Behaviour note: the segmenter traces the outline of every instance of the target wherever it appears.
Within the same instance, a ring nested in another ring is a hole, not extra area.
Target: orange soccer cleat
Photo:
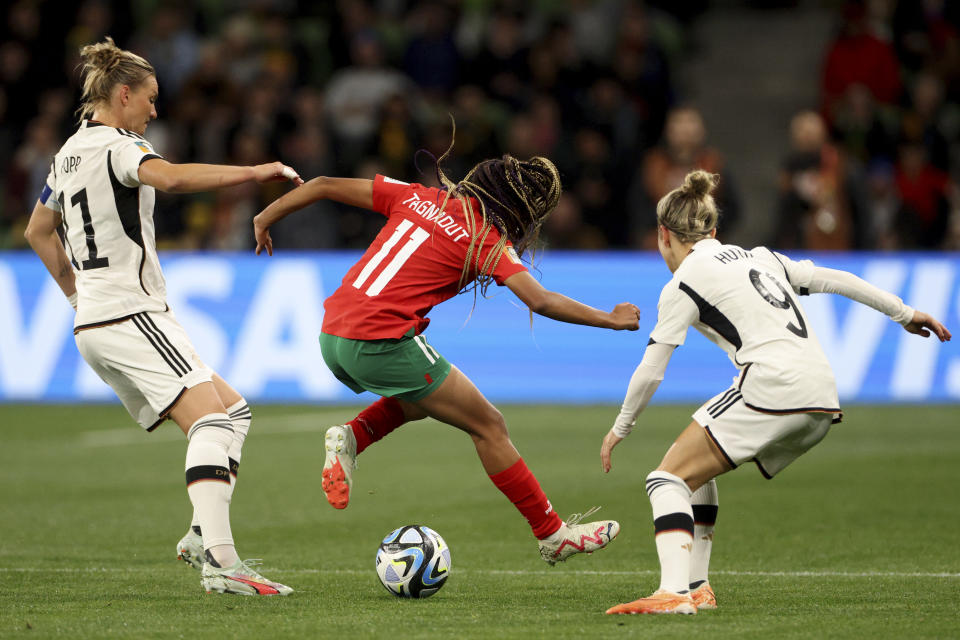
[[[632,602],[617,605],[607,610],[606,614],[697,614],[697,607],[689,594],[679,594],[662,590],[658,590],[649,597],[636,600]]]
[[[717,603],[715,595],[711,587],[708,582],[704,582],[691,592],[690,595],[698,610],[713,610],[717,609]]]

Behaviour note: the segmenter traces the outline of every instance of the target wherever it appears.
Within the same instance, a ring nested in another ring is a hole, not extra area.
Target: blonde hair
[[[84,46],[80,49],[82,84],[82,103],[78,110],[79,117],[82,119],[92,115],[97,105],[103,103],[109,103],[111,94],[117,84],[135,87],[151,75],[156,75],[153,66],[143,58],[129,51],[123,50],[116,46],[112,38],[108,36],[105,41]]]
[[[461,181],[455,183],[444,174],[440,165],[453,148],[453,139],[450,146],[437,161],[437,176],[446,189],[446,194],[439,208],[444,209],[451,195],[461,202],[471,237],[458,286],[463,289],[473,278],[483,295],[493,278],[493,272],[502,256],[506,244],[509,240],[519,257],[529,250],[534,253],[542,225],[558,204],[563,189],[558,170],[550,160],[537,156],[523,162],[507,154],[501,158],[482,161],[472,168]],[[482,261],[481,249],[492,228],[499,230],[500,238]],[[480,221],[478,226],[475,220],[472,199],[480,204]]]
[[[719,213],[713,197],[711,194],[716,186],[719,176],[703,170],[695,170],[687,174],[682,185],[661,198],[657,205],[657,217],[658,223],[673,232],[681,242],[687,243],[694,242],[708,236],[718,223]]]

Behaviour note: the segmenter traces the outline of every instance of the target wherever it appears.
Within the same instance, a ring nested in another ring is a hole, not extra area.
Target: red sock
[[[559,530],[562,525],[562,521],[552,507],[535,477],[521,458],[514,465],[503,471],[490,476],[491,480],[513,503],[529,522],[535,536],[539,539],[545,538]]]
[[[371,444],[378,441],[406,422],[403,411],[398,401],[393,398],[382,397],[364,410],[353,420],[347,423],[351,427],[357,442],[357,455]]]

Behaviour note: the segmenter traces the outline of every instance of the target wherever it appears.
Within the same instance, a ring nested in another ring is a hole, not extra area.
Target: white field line
[[[758,571],[712,570],[711,575],[767,577],[816,578],[828,577],[851,578],[935,578],[960,579],[960,573],[942,572],[900,572],[878,571],[855,572],[833,571]],[[97,567],[75,568],[55,567],[51,568],[33,567],[0,567],[0,573],[54,573],[77,574],[126,574],[141,573],[146,569],[131,567]],[[472,575],[558,576],[558,572],[547,570],[495,570],[473,569],[453,569],[457,573]],[[363,575],[372,574],[374,570],[346,569],[291,569],[273,568],[276,572],[291,575],[327,574],[332,575]],[[658,570],[615,571],[576,570],[569,575],[620,576],[646,575],[660,575]]]
[[[162,442],[184,441],[186,436],[173,424],[166,425],[152,433],[146,433],[134,423],[130,422],[125,427],[84,432],[79,435],[79,444],[84,447],[99,447],[124,446]],[[329,426],[340,423],[348,417],[343,410],[333,410],[325,412],[307,412],[272,416],[259,419],[255,417],[252,429],[256,431],[256,436],[306,432],[324,433]]]

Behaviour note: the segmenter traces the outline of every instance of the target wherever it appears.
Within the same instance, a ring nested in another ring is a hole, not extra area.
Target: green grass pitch
[[[235,536],[241,556],[264,558],[264,573],[297,589],[289,598],[247,598],[203,593],[197,572],[175,561],[174,549],[191,516],[183,481],[184,440],[169,422],[152,435],[141,433],[119,407],[0,406],[0,637],[143,638],[585,638],[881,638],[958,637],[960,583],[960,510],[955,478],[960,451],[960,407],[848,407],[845,420],[821,444],[770,482],[749,465],[719,479],[720,507],[711,574],[721,608],[689,617],[604,616],[609,605],[646,595],[658,586],[658,570],[644,479],[688,420],[693,407],[651,407],[634,434],[616,449],[612,474],[600,472],[599,444],[617,410],[612,407],[503,407],[514,441],[561,515],[603,504],[602,515],[620,520],[623,533],[607,550],[550,568],[542,562],[525,521],[487,480],[466,435],[432,421],[409,424],[361,455],[351,506],[343,512],[329,508],[319,487],[325,426],[352,418],[356,408],[256,406],[232,509]],[[443,534],[452,551],[452,574],[442,592],[424,601],[399,601],[380,586],[373,567],[378,540],[398,525],[424,523]]]

